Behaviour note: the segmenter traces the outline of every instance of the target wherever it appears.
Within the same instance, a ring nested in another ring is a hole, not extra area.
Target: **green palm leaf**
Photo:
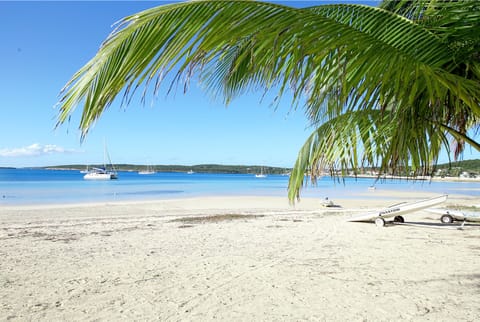
[[[355,170],[364,164],[378,165],[382,170],[411,169],[416,173],[426,173],[435,162],[442,147],[448,149],[448,139],[453,138],[457,143],[457,152],[462,152],[465,142],[479,148],[478,144],[466,134],[477,126],[480,113],[479,10],[475,2],[401,1],[387,2],[380,8],[357,5],[326,5],[300,9],[263,2],[249,1],[212,1],[204,0],[166,5],[150,9],[125,18],[102,45],[96,56],[77,72],[62,91],[59,106],[58,124],[65,122],[79,104],[84,107],[80,127],[83,136],[121,92],[126,105],[140,87],[144,86],[143,98],[153,84],[155,93],[168,74],[174,73],[172,85],[182,82],[186,90],[192,77],[196,76],[211,93],[224,99],[227,104],[234,98],[250,90],[275,90],[278,98],[287,91],[293,93],[292,106],[302,106],[316,130],[300,152],[290,184],[290,197],[297,196],[303,183],[303,173],[309,168],[314,179],[323,165],[344,172],[349,168]]]

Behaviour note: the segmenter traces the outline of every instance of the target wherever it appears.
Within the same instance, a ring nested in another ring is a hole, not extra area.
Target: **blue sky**
[[[236,164],[261,164],[285,167],[293,166],[298,150],[311,132],[302,110],[291,110],[289,100],[284,100],[276,111],[271,106],[269,97],[262,99],[262,92],[242,96],[226,107],[219,101],[214,101],[204,92],[193,85],[185,96],[182,90],[167,96],[162,93],[153,101],[149,97],[145,106],[137,98],[125,110],[114,104],[102,116],[89,133],[85,141],[81,142],[78,127],[80,110],[76,111],[70,123],[55,129],[57,111],[54,107],[61,89],[74,73],[94,55],[101,43],[112,30],[112,25],[123,17],[166,2],[142,1],[24,2],[1,2],[0,7],[0,69],[2,73],[0,80],[1,125],[0,130],[0,166],[24,167],[80,163],[84,164],[101,163],[103,159],[103,142],[105,138],[113,163],[152,164],[176,164],[191,165],[205,163]],[[474,157],[468,150],[463,158],[469,159]]]

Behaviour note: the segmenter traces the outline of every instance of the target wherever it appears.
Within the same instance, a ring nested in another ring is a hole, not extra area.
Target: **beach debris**
[[[340,207],[340,206],[336,204],[331,200],[327,197],[322,201],[321,205],[324,207]]]

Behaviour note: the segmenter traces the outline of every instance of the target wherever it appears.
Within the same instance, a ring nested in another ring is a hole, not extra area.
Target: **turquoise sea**
[[[287,198],[288,176],[274,175],[269,175],[265,178],[257,178],[252,174],[212,174],[196,173],[192,174],[182,173],[157,173],[150,175],[141,175],[135,172],[119,172],[119,179],[108,181],[88,181],[83,179],[83,174],[76,170],[23,169],[0,169],[0,205],[27,205],[117,201],[128,201],[164,199],[220,195],[279,196]],[[367,188],[375,184],[376,191],[387,190],[410,191],[413,196],[416,191],[444,194],[460,194],[480,197],[480,183],[442,182],[395,180],[376,181],[369,178],[347,178],[344,183],[334,181],[330,178],[326,177],[318,181],[316,186],[308,186],[302,190],[301,197],[312,197],[338,199],[361,197],[366,198],[378,198],[377,194]]]

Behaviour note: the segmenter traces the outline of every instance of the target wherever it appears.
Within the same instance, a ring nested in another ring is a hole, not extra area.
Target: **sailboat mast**
[[[108,151],[105,138],[104,139],[104,168],[107,169],[106,165],[107,159],[110,166],[111,170],[115,172],[116,171],[111,160],[111,158]]]
[[[104,155],[103,160],[104,158],[103,162],[104,160],[104,167],[105,171],[107,169],[106,166],[106,161],[107,151],[106,144],[106,140],[104,137]]]

